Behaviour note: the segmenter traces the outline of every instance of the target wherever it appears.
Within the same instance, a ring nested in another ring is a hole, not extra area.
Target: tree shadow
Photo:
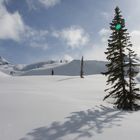
[[[124,111],[120,111],[116,109],[108,107],[103,106],[99,106],[95,108],[97,109],[89,109],[85,111],[73,112],[72,112],[70,116],[66,118],[66,121],[62,123],[60,122],[54,122],[49,126],[48,126],[37,128],[27,134],[27,137],[22,138],[19,140],[29,140],[29,136],[30,138],[31,136],[32,140],[61,140],[61,138],[68,135],[72,135],[72,139],[70,140],[77,140],[84,137],[92,137],[97,133],[101,133],[103,132],[105,128],[110,128],[114,126],[120,126],[122,125],[118,123],[125,117],[123,116],[127,113]]]
[[[67,77],[69,78],[65,78],[58,80],[59,82],[69,80],[78,78],[76,77]]]

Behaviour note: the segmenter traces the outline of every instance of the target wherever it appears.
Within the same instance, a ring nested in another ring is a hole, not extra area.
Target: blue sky
[[[138,0],[84,0],[1,0],[0,3],[0,55],[2,56],[11,62],[16,64],[21,63],[30,63],[48,60],[51,59],[80,59],[83,54],[85,59],[90,59],[105,60],[104,52],[107,46],[107,42],[106,41],[109,35],[109,24],[113,18],[114,12],[114,7],[119,6],[126,21],[126,26],[131,36],[131,40],[134,45],[134,49],[139,56],[140,52],[140,23],[140,1]]]

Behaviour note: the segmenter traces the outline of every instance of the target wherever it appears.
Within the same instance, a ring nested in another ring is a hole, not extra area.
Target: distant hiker
[[[10,75],[13,75],[15,73],[12,71],[10,71]]]
[[[54,71],[53,68],[51,74],[54,75]]]

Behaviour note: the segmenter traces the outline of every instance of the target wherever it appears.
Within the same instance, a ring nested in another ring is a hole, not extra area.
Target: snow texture
[[[139,126],[140,111],[132,112],[120,111],[112,107],[113,105],[107,102],[102,100],[105,94],[104,92],[106,80],[104,76],[98,75],[86,76],[83,80],[78,76],[40,76],[4,77],[0,75],[0,125],[0,140],[94,140],[139,140],[139,134],[140,124]]]

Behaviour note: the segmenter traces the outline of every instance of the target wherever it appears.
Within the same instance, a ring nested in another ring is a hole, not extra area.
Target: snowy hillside
[[[4,72],[2,73],[10,74],[10,71],[14,71],[13,67],[15,66],[9,62],[4,58],[0,56],[0,71]]]
[[[0,71],[0,77],[7,77],[8,75]]]
[[[140,127],[139,123],[140,117],[140,111],[134,112],[119,111],[119,110],[113,108],[111,104],[106,101],[103,101],[104,94],[104,89],[106,88],[105,83],[106,80],[104,76],[100,75],[94,75],[92,76],[87,76],[83,79],[76,76],[75,77],[67,76],[32,76],[28,77],[24,76],[20,77],[0,77],[0,96],[0,140],[139,140],[139,133]]]
[[[0,56],[0,65],[5,65],[10,64],[7,60]]]
[[[57,64],[57,63],[46,65],[46,67],[39,69],[35,68],[37,69],[32,69],[28,71],[23,74],[24,76],[31,75],[51,75],[52,68],[54,70],[54,74],[57,75],[61,75],[74,76],[78,76],[80,72],[80,60],[74,60],[68,63],[64,63],[60,64],[62,63]],[[105,66],[106,62],[104,61],[88,60],[86,61],[84,61],[84,73],[85,75],[100,74],[100,73],[105,71],[106,67]]]
[[[0,57],[0,71],[5,72],[3,73],[10,74],[16,76],[24,76],[41,75],[51,75],[53,68],[54,74],[54,75],[58,75],[73,76],[79,76],[80,70],[80,60],[74,60],[70,62],[66,61],[67,60],[61,61],[57,61],[51,60],[42,62],[38,62],[31,64],[26,65],[24,64],[18,64],[16,65],[12,64],[6,60],[2,57]],[[84,63],[84,75],[87,75],[100,74],[105,71],[106,71],[106,66],[104,66],[108,63],[105,61],[89,60],[85,60]],[[136,65],[140,66],[139,61],[137,62],[138,64]],[[139,67],[138,70],[139,72]]]
[[[10,74],[18,76],[19,75],[25,76],[36,75],[51,75],[52,68],[54,71],[54,75],[58,75],[73,76],[79,76],[80,70],[80,60],[74,60],[70,62],[64,60],[62,61],[55,61],[51,60],[42,62],[39,62],[31,64],[26,65],[21,64],[15,65],[10,63],[4,59],[5,58],[0,57],[0,71],[1,71],[7,74]],[[84,75],[87,75],[100,74],[100,73],[105,71],[106,69],[105,65],[106,63],[105,61],[87,60],[85,60],[84,63]]]
[[[22,68],[21,70],[24,71],[29,71],[35,69],[46,68],[44,67],[48,68],[52,68],[62,65],[60,64],[65,64],[65,62],[61,63],[57,61],[49,60],[51,61],[40,62],[32,64],[27,65]]]
[[[17,65],[12,64],[4,59],[3,57],[0,57],[0,71],[5,72],[3,73],[10,74],[12,71],[12,75],[17,75],[15,76],[20,75],[21,75],[26,72],[29,71],[33,70],[38,69],[38,70],[46,68],[46,69],[53,68],[59,66],[60,66],[66,63],[66,61],[64,61],[60,62],[51,60],[47,61],[34,63],[32,64],[27,64],[29,65],[25,64],[15,64]]]

